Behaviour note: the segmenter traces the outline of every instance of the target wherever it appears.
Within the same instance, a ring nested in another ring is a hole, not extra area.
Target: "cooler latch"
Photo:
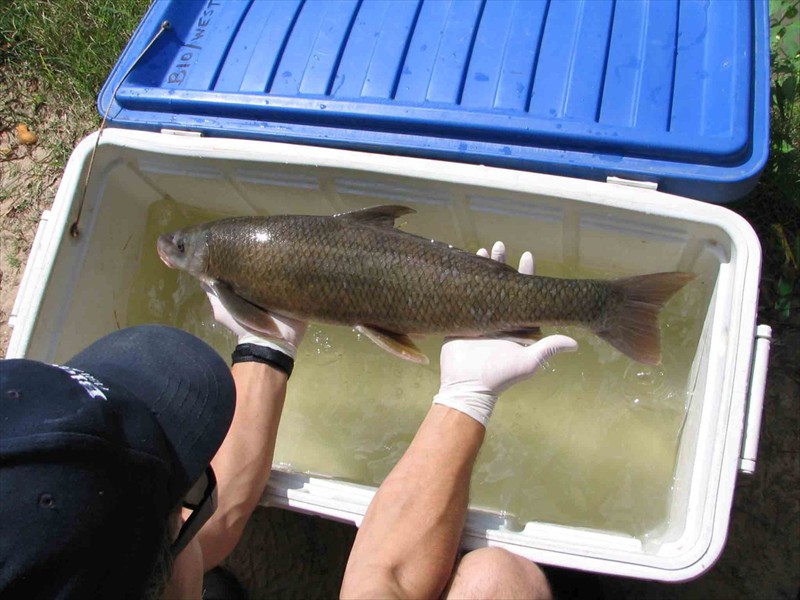
[[[615,176],[607,176],[606,182],[614,184],[651,190],[657,190],[658,186],[657,182],[633,180],[623,178]]]
[[[202,137],[202,132],[198,131],[182,130],[163,128],[159,131],[163,134],[180,136],[191,137]]]
[[[750,474],[754,472],[759,441],[763,410],[764,395],[766,386],[768,362],[772,333],[771,327],[766,325],[759,325],[756,330],[756,336],[751,375],[746,419],[739,468],[742,472]]]

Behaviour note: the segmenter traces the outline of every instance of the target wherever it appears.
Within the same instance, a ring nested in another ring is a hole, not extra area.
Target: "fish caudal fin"
[[[668,272],[616,279],[611,284],[619,300],[614,310],[606,318],[601,327],[594,330],[596,334],[626,355],[639,362],[654,365],[661,363],[660,334],[658,314],[665,303],[687,283],[695,277],[693,273],[679,272]]]

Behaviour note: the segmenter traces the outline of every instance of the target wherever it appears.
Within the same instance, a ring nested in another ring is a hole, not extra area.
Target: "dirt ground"
[[[3,132],[0,136],[0,188],[3,192],[0,202],[0,278],[0,345],[5,353],[11,334],[8,322],[33,239],[35,228],[42,211],[51,205],[61,176],[55,172],[45,182],[32,174],[36,165],[45,163],[45,151],[35,146],[12,145],[16,136],[9,132]],[[16,193],[22,188],[28,188],[21,194]],[[25,197],[34,197],[33,202]],[[34,193],[34,186],[38,188]]]
[[[797,598],[800,581],[800,374],[800,315],[796,310],[790,320],[775,327],[758,467],[754,476],[739,476],[727,547],[719,563],[707,574],[692,583],[672,586],[608,577],[590,578],[573,573],[554,572],[565,598],[698,598]],[[4,357],[11,334],[8,322],[40,216],[53,202],[67,157],[79,140],[98,126],[92,106],[61,113],[48,112],[37,90],[12,90],[0,85],[0,351]],[[270,509],[258,510],[241,543],[228,563],[250,590],[252,597],[335,597],[354,532],[352,527]],[[16,129],[23,122],[37,135],[35,143],[22,144]]]
[[[52,205],[69,154],[81,139],[97,127],[94,109],[90,106],[77,106],[58,113],[48,109],[45,96],[29,82],[24,85],[4,80],[0,72],[0,351],[4,357],[11,335],[8,322],[41,214]]]

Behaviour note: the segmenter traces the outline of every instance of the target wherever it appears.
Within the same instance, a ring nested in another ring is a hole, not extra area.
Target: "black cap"
[[[167,518],[201,476],[224,439],[234,414],[235,390],[230,371],[224,360],[208,345],[184,331],[168,327],[151,325],[120,330],[100,339],[60,367],[23,359],[0,360],[0,596],[39,597],[141,597],[167,530]]]

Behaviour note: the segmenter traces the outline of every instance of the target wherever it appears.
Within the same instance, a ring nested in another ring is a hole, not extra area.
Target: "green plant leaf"
[[[796,235],[798,236],[795,236],[794,245],[794,255],[799,261],[800,259],[800,235]]]
[[[783,317],[788,319],[791,314],[791,300],[793,288],[794,286],[782,276],[781,277],[778,282],[777,288],[778,294],[778,298],[775,303],[775,307]]]
[[[795,76],[788,76],[783,82],[780,86],[784,99],[789,102],[793,102],[795,98],[797,80]]]

